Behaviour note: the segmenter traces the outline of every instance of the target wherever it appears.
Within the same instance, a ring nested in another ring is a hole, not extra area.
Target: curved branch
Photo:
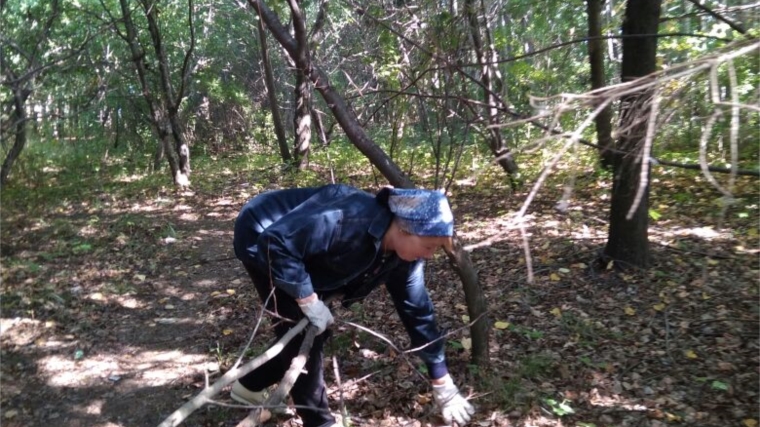
[[[714,18],[727,24],[733,29],[742,34],[747,36],[747,31],[743,27],[729,19],[707,7],[703,5],[696,0],[687,0],[699,9],[705,12],[714,17]]]

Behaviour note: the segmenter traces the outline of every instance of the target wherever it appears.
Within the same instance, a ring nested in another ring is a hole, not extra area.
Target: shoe
[[[232,399],[240,403],[247,405],[259,406],[264,404],[270,396],[267,390],[255,391],[249,390],[241,384],[238,379],[233,385],[230,395]],[[294,416],[295,412],[283,402],[282,406],[268,409],[274,414],[288,416]]]
[[[244,404],[248,404],[256,406],[262,405],[267,400],[269,396],[268,392],[266,390],[258,391],[251,391],[246,388],[237,380],[233,385],[230,395],[233,400]]]

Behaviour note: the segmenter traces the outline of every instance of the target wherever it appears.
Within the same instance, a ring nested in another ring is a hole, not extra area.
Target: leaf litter
[[[749,190],[740,211],[749,215],[728,215],[719,229],[710,192],[700,191],[678,208],[652,194],[659,217],[649,228],[653,263],[647,271],[594,270],[589,267],[605,243],[605,207],[596,187],[576,195],[578,202],[563,213],[555,211],[552,194],[545,194],[531,206],[529,233],[535,280],[528,284],[521,238],[509,215],[524,195],[462,186],[453,190],[460,237],[469,248],[490,308],[490,366],[471,366],[467,313],[459,281],[442,256],[427,264],[428,283],[441,327],[448,331],[447,352],[452,376],[479,409],[472,426],[758,426],[758,258],[756,193]],[[97,208],[74,205],[32,218],[7,212],[3,214],[2,329],[4,425],[117,426],[151,426],[234,364],[259,313],[258,300],[230,249],[232,226],[240,201],[235,183],[213,194],[163,194]],[[325,369],[332,409],[338,414],[342,402],[354,426],[440,426],[420,362],[402,352],[409,342],[383,289],[378,289],[363,303],[348,309],[335,307],[337,318],[365,326],[394,344],[340,322],[326,348]],[[212,404],[187,420],[186,425],[209,426],[235,425],[247,411]],[[245,356],[259,355],[272,335],[265,318],[262,331]],[[674,189],[692,187],[686,178],[669,180]],[[299,425],[293,420],[280,420],[281,425]]]

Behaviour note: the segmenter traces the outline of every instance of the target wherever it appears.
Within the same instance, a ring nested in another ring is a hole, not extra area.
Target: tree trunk
[[[171,143],[167,143],[167,138],[169,138],[171,132],[168,128],[169,125],[166,120],[166,114],[163,110],[163,108],[154,97],[147,81],[145,61],[145,53],[138,44],[137,37],[137,32],[134,25],[129,5],[127,0],[120,0],[123,21],[126,32],[124,39],[129,47],[141,87],[143,96],[148,106],[150,114],[151,123],[155,131],[158,141],[154,158],[153,171],[158,170],[160,166],[159,163],[164,156],[168,159],[173,182],[177,183],[177,178],[179,169],[178,165],[172,162],[172,157],[171,153],[173,150]],[[112,25],[116,26],[118,22],[112,22]]]
[[[629,95],[621,99],[621,115],[620,126],[621,130],[614,156],[614,178],[611,201],[609,234],[603,256],[605,261],[613,260],[619,268],[637,267],[646,268],[649,262],[648,227],[648,185],[631,218],[627,218],[628,211],[633,206],[638,186],[649,182],[648,176],[649,164],[648,158],[642,158],[642,149],[645,142],[649,113],[653,94],[650,89]],[[657,33],[662,0],[628,1],[622,30],[623,36],[623,57],[621,73],[622,81],[627,81],[650,74],[656,70],[657,38],[650,35]],[[642,168],[646,168],[646,180],[641,179]],[[640,37],[630,37],[638,34],[647,35]]]
[[[483,89],[484,109],[486,116],[486,121],[491,128],[487,130],[489,137],[489,146],[498,163],[509,176],[511,182],[515,184],[515,177],[518,172],[518,167],[503,139],[499,126],[499,120],[498,101],[495,95],[493,78],[496,72],[493,65],[495,58],[488,58],[495,55],[495,51],[489,47],[484,46],[480,33],[481,27],[478,16],[486,13],[475,4],[475,0],[465,0],[465,12],[469,26],[477,61],[481,69],[480,81]]]
[[[310,115],[311,93],[310,83],[306,71],[311,67],[308,41],[304,16],[301,9],[300,0],[288,0],[290,7],[295,36],[296,48],[294,59],[297,65],[296,70],[296,82],[294,92],[295,99],[294,132],[295,141],[293,154],[296,165],[299,169],[303,168],[308,155],[311,136],[311,119]]]
[[[310,113],[311,93],[310,82],[300,68],[295,71],[296,75],[296,83],[294,91],[296,108],[294,118],[295,144],[293,153],[295,166],[300,170],[308,163],[308,155],[310,150],[311,130],[311,118]]]
[[[183,95],[184,81],[187,77],[186,69],[188,60],[187,55],[183,68],[181,88],[176,96],[172,85],[167,56],[164,47],[158,24],[158,9],[153,2],[142,1],[143,6],[146,17],[153,46],[158,61],[160,76],[163,102],[166,115],[165,119],[170,127],[169,135],[173,138],[174,144],[169,146],[165,144],[164,148],[172,170],[174,182],[178,187],[185,187],[189,185],[190,164],[190,152],[178,116],[178,111]],[[190,13],[191,43],[188,53],[192,52],[194,44],[194,35],[192,31],[192,4],[190,0]],[[175,160],[176,165],[172,164]]]
[[[265,73],[265,84],[267,89],[268,101],[270,106],[270,110],[272,114],[273,123],[282,160],[284,164],[289,164],[293,161],[288,147],[285,129],[279,110],[279,104],[277,100],[276,91],[271,63],[269,58],[266,37],[263,20],[259,19],[258,26],[262,60]]]
[[[17,86],[13,88],[14,97],[13,99],[14,103],[13,124],[15,131],[14,143],[5,158],[0,171],[0,188],[6,185],[11,169],[13,165],[25,146],[27,141],[26,128],[27,117],[26,116],[25,104],[31,91],[23,89]]]
[[[316,66],[310,64],[307,75],[323,98],[349,139],[385,177],[391,185],[402,188],[413,188],[413,183],[387,155],[384,151],[371,140],[361,126],[355,114],[331,85],[328,76]],[[488,322],[485,314],[487,310],[483,293],[478,282],[477,273],[468,255],[463,249],[460,243],[455,238],[454,253],[448,255],[463,283],[463,288],[472,320],[478,319],[471,328],[473,346],[472,359],[474,363],[485,365],[488,360],[488,343],[487,334]],[[274,36],[291,57],[297,60],[296,43],[274,13],[260,0],[247,0],[253,9],[266,24]],[[306,65],[297,63],[298,68]]]
[[[41,67],[41,59],[52,60],[39,50],[40,47],[47,44],[54,25],[58,18],[61,11],[61,0],[52,0],[50,4],[51,10],[43,24],[38,27],[34,48],[30,51],[26,51],[19,45],[12,41],[8,42],[4,39],[0,46],[0,83],[12,93],[13,101],[10,107],[12,120],[10,123],[1,123],[0,128],[3,148],[6,148],[5,131],[13,129],[14,141],[0,168],[0,187],[5,186],[10,175],[13,165],[26,145],[28,116],[26,103],[31,95],[36,84],[35,80],[43,70],[55,63],[55,59]],[[8,61],[9,55],[19,57],[21,62],[17,65],[26,64],[23,69],[14,69],[14,61]],[[5,2],[0,2],[0,12],[4,7]]]
[[[592,90],[601,88],[606,86],[606,82],[604,64],[604,44],[601,38],[602,33],[601,28],[601,11],[604,0],[587,0],[588,30],[589,41],[588,46]],[[595,118],[595,123],[597,135],[597,142],[601,165],[604,169],[609,170],[613,169],[614,159],[611,150],[613,144],[612,137],[612,109],[608,106],[599,113]]]

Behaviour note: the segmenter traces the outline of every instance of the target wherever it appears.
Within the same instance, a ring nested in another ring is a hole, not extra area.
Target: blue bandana
[[[453,215],[448,200],[442,192],[430,190],[416,189],[394,189],[389,190],[388,204],[389,208],[396,218],[400,227],[405,231],[418,236],[443,237],[453,237]]]

